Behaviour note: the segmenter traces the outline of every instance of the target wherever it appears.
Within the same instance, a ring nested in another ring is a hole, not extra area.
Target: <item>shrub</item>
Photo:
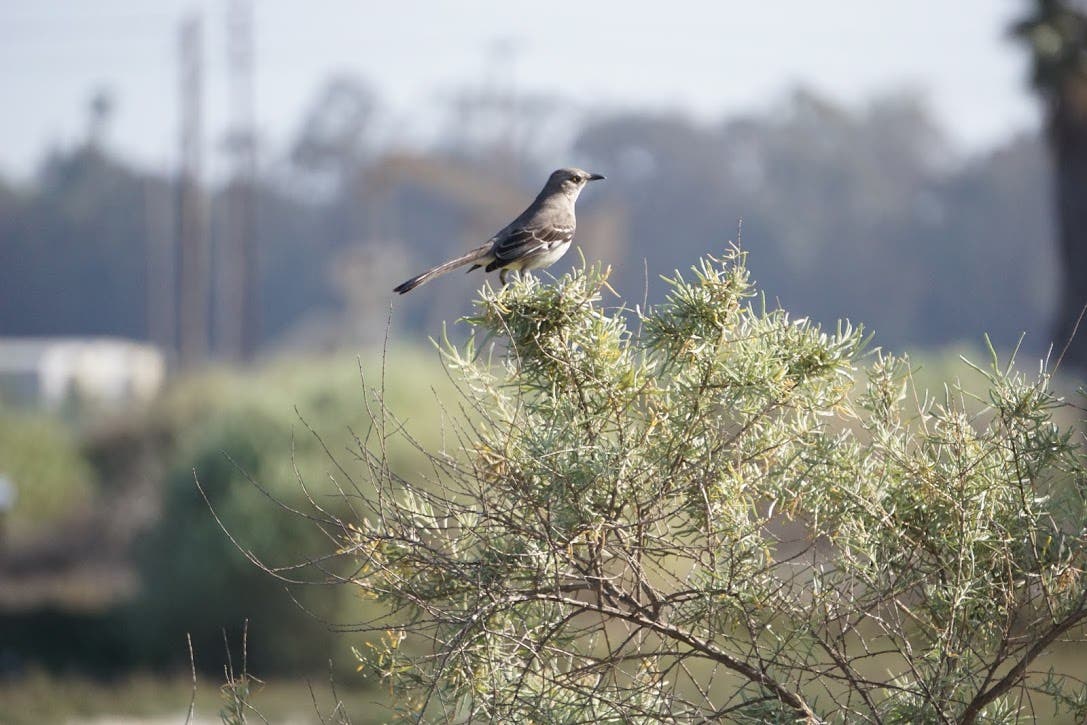
[[[399,426],[390,409],[376,420],[362,475],[343,481],[361,515],[329,514],[324,522],[353,589],[393,613],[377,624],[360,657],[401,693],[405,718],[551,722],[687,720],[889,722],[1008,722],[1031,717],[1041,692],[1048,702],[1083,719],[1087,694],[1067,672],[1033,673],[1040,654],[1077,632],[1087,613],[1084,576],[1087,472],[1078,432],[1054,422],[1069,406],[1052,391],[1047,369],[1030,378],[997,361],[974,369],[989,390],[979,402],[952,384],[936,399],[912,387],[908,360],[865,350],[862,331],[845,323],[828,332],[756,298],[739,250],[719,261],[704,260],[689,279],[675,275],[667,302],[651,310],[609,309],[601,303],[607,277],[598,268],[577,271],[548,286],[528,277],[497,291],[485,288],[466,345],[444,344],[446,367],[460,383],[469,417],[452,420],[455,453],[431,452],[428,476],[400,476],[390,469],[384,447]]]
[[[84,458],[74,437],[61,421],[42,414],[0,409],[0,474],[9,478],[16,488],[18,496],[10,516],[10,536],[18,539],[41,531],[43,525],[57,523],[75,514],[83,512],[92,504],[97,488],[94,471]]]
[[[181,383],[140,424],[159,448],[152,457],[166,462],[161,485],[161,512],[153,526],[136,544],[142,591],[125,615],[131,642],[140,660],[186,666],[188,655],[184,637],[190,632],[198,660],[218,662],[223,648],[223,627],[234,635],[247,619],[252,633],[250,651],[254,670],[263,673],[324,671],[338,641],[321,619],[352,621],[375,615],[374,605],[343,589],[296,587],[302,573],[288,565],[301,554],[319,555],[328,543],[327,535],[291,513],[307,502],[306,493],[336,512],[348,510],[329,477],[329,464],[321,443],[308,431],[299,416],[320,420],[321,428],[337,432],[326,441],[333,450],[342,450],[352,442],[348,429],[362,430],[370,423],[361,395],[350,395],[358,382],[359,366],[355,359],[346,357],[287,361],[244,375],[226,372],[208,373]],[[436,407],[430,381],[416,351],[404,350],[402,364],[386,376],[391,399],[428,419]],[[412,476],[425,461],[406,444],[393,445],[389,456],[399,471]],[[287,566],[273,579],[252,566],[246,556],[258,557],[273,567]],[[220,523],[245,543],[246,553],[233,545],[220,528]],[[436,440],[434,426],[414,426],[428,443]],[[299,476],[310,483],[308,493],[298,489]],[[339,661],[351,661],[344,644]]]

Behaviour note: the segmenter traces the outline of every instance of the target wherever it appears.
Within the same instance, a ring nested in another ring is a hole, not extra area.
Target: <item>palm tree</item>
[[[1087,3],[1082,0],[1034,0],[1033,12],[1014,27],[1014,33],[1028,45],[1033,57],[1032,84],[1044,100],[1046,112],[1046,131],[1055,170],[1055,194],[1059,228],[1062,284],[1054,338],[1060,345],[1071,338],[1066,355],[1067,362],[1087,369],[1087,329],[1074,336],[1087,300]]]

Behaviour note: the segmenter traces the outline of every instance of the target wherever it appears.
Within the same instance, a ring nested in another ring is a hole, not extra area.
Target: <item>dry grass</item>
[[[44,723],[154,725],[161,723],[184,723],[192,698],[192,680],[186,672],[170,676],[138,674],[111,681],[98,681],[81,676],[66,677],[38,671],[17,679],[0,681],[0,722],[4,725],[40,725]],[[253,703],[271,723],[322,723],[314,704],[314,695],[321,711],[327,717],[334,705],[327,679],[318,675],[312,679],[313,697],[305,679],[270,681],[253,696]],[[338,682],[337,692],[353,725],[384,722],[390,719],[385,692],[373,689],[352,689]],[[224,703],[219,689],[222,684],[202,675],[196,691],[194,724],[220,723],[219,712]]]

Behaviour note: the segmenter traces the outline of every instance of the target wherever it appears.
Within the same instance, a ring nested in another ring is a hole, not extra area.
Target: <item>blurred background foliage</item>
[[[169,447],[156,457],[166,461],[159,523],[133,541],[141,587],[124,616],[142,656],[157,664],[183,664],[188,654],[177,646],[189,632],[196,651],[217,656],[222,647],[222,623],[249,620],[252,633],[248,654],[256,667],[268,673],[321,671],[332,656],[352,671],[348,642],[335,636],[323,622],[344,626],[378,615],[347,592],[323,586],[287,586],[257,568],[227,539],[209,512],[209,505],[241,544],[269,567],[286,567],[320,555],[327,543],[317,527],[279,505],[315,514],[299,481],[318,504],[343,514],[342,499],[329,476],[351,490],[325,450],[325,445],[350,474],[353,464],[351,430],[365,438],[371,425],[362,401],[361,361],[345,356],[324,359],[284,361],[245,379],[228,372],[188,379],[170,392],[150,414],[149,427],[161,426]],[[425,446],[441,446],[439,416],[417,415],[435,410],[434,394],[449,392],[433,357],[416,349],[391,351],[395,364],[385,381],[387,398],[413,413],[409,428]],[[426,460],[401,439],[390,444],[395,467],[416,478]],[[312,570],[284,570],[287,579],[313,579]],[[194,475],[209,499],[206,503],[195,488]],[[367,370],[380,370],[380,363],[370,358]],[[313,433],[302,422],[303,418],[314,426]]]
[[[0,408],[0,458],[3,462],[5,476],[20,483],[15,504],[5,523],[4,534],[9,544],[32,537],[35,531],[56,521],[83,513],[91,504],[97,492],[98,483],[95,471],[80,449],[76,434],[61,420],[43,413]]]
[[[491,234],[529,199],[557,159],[574,157],[610,178],[582,200],[579,242],[589,256],[606,259],[616,267],[613,283],[629,295],[643,292],[648,272],[650,301],[663,291],[656,275],[735,237],[739,219],[756,278],[788,308],[827,323],[841,317],[862,318],[878,332],[880,342],[898,347],[939,345],[989,332],[1002,341],[1013,341],[1022,330],[1045,331],[1053,311],[1057,273],[1046,154],[1039,134],[1020,135],[978,156],[959,154],[917,94],[897,93],[853,109],[800,89],[769,111],[705,124],[680,116],[617,112],[586,120],[576,128],[567,154],[506,153],[500,138],[473,150],[471,138],[453,139],[422,153],[382,149],[366,123],[380,102],[362,79],[339,78],[318,94],[290,146],[262,169],[256,204],[260,242],[261,345],[264,349],[336,347],[380,339],[388,290],[397,279]],[[169,188],[170,178],[128,167],[105,147],[89,143],[52,152],[29,184],[0,180],[0,231],[6,263],[0,266],[0,330],[12,335],[104,334],[147,339],[149,205]],[[439,323],[464,313],[478,275],[404,300],[396,316],[397,327],[436,333]],[[225,232],[225,187],[211,189],[210,231],[213,241]],[[1040,335],[1031,342],[1039,350],[1048,342]]]
[[[331,656],[353,669],[348,647],[359,644],[333,635],[321,620],[346,627],[379,614],[339,587],[287,586],[256,568],[223,533],[208,504],[239,543],[271,567],[289,566],[328,550],[319,529],[279,504],[314,514],[299,478],[315,501],[334,509],[343,502],[330,476],[347,485],[325,447],[352,477],[363,473],[351,453],[354,433],[364,438],[371,432],[360,366],[370,387],[382,385],[379,352],[359,359],[343,354],[312,358],[285,358],[246,372],[221,368],[181,378],[148,408],[95,421],[51,418],[39,413],[5,412],[0,420],[3,460],[23,464],[10,470],[27,484],[10,517],[5,549],[4,604],[45,609],[77,627],[98,627],[91,639],[105,647],[112,661],[97,661],[104,652],[75,646],[60,636],[49,646],[35,626],[22,632],[13,622],[57,625],[53,619],[7,617],[1,663],[18,670],[41,665],[123,671],[138,664],[174,669],[187,667],[186,633],[192,636],[198,663],[214,672],[220,667],[224,626],[235,638],[243,621],[250,620],[250,659],[257,671],[273,674],[320,670]],[[433,350],[394,347],[384,374],[385,401],[391,411],[403,411],[405,428],[427,451],[445,450],[443,416],[461,413],[455,390]],[[917,384],[935,388],[964,369],[957,356],[973,352],[961,346],[915,360]],[[401,435],[388,443],[394,470],[409,479],[427,475],[428,460]],[[69,588],[73,579],[87,590],[74,598]],[[209,499],[206,504],[196,486],[196,477]]]
[[[285,566],[319,554],[328,543],[314,525],[276,504],[313,512],[299,481],[301,477],[314,501],[333,509],[343,503],[329,475],[348,485],[325,451],[325,446],[350,474],[353,470],[353,432],[364,439],[370,433],[361,370],[372,376],[365,385],[383,388],[389,405],[408,414],[403,425],[430,451],[442,448],[440,396],[451,399],[451,386],[431,349],[399,348],[388,351],[393,364],[383,373],[378,351],[360,358],[345,354],[307,358],[285,357],[245,372],[223,367],[180,378],[147,408],[102,417],[91,409],[66,420],[21,410],[0,415],[0,456],[22,484],[3,549],[3,603],[10,611],[0,621],[0,664],[10,675],[44,666],[107,674],[147,667],[168,671],[188,669],[187,635],[191,635],[198,665],[207,672],[222,672],[224,627],[235,647],[244,621],[249,620],[249,660],[261,674],[320,672],[336,659],[340,675],[355,674],[349,647],[360,643],[335,636],[324,622],[347,626],[379,614],[342,588],[282,584],[254,567],[221,531],[194,483],[195,475],[222,523],[269,566]],[[389,444],[395,468],[416,477],[426,460],[401,437]]]

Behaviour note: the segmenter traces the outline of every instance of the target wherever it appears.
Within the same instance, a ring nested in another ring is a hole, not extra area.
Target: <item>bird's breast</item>
[[[529,270],[545,268],[553,264],[566,253],[572,241],[568,240],[556,243],[536,254],[530,255],[523,259],[523,264],[517,269]]]

